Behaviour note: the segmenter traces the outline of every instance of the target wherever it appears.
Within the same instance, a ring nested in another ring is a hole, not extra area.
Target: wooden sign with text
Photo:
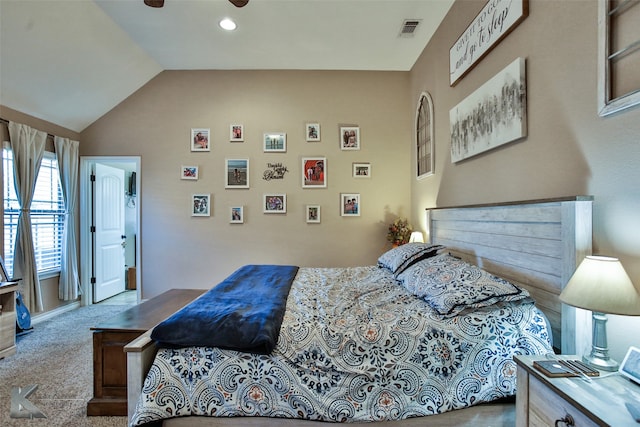
[[[450,50],[450,85],[453,86],[461,79],[496,45],[504,38],[523,20],[528,16],[528,0],[489,0],[485,6],[457,40]]]

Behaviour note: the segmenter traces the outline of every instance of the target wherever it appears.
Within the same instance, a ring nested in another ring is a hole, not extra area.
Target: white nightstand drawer
[[[593,427],[598,425],[591,420],[568,402],[556,394],[536,378],[530,376],[529,381],[529,426],[555,426],[556,421],[564,419],[568,421],[569,417],[573,420],[573,424],[567,423],[563,424],[561,423],[557,424],[562,427],[568,426]]]
[[[573,420],[573,426],[578,427],[600,426],[605,427],[639,427],[625,407],[626,402],[640,401],[640,387],[619,375],[603,376],[588,382],[580,378],[547,377],[533,365],[536,360],[549,360],[544,356],[515,356],[515,361],[518,367],[518,387],[516,401],[516,427],[546,426],[564,427],[570,424],[560,422],[556,425],[556,420],[563,420],[568,414]],[[578,359],[577,355],[565,355],[559,357]]]

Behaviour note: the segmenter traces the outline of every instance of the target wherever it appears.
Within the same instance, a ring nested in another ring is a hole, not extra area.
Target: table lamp
[[[424,237],[422,232],[418,231],[415,231],[411,233],[409,241],[410,243],[417,242],[423,243],[424,241]]]
[[[581,263],[561,293],[560,300],[568,305],[592,311],[593,326],[592,337],[592,349],[590,354],[583,357],[584,361],[594,368],[607,371],[614,371],[618,369],[619,363],[609,357],[606,331],[607,313],[611,314],[640,316],[640,292],[634,286],[621,264],[617,258],[598,256],[587,256]]]

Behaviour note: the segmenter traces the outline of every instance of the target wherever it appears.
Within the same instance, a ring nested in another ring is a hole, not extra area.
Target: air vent
[[[416,30],[421,21],[422,20],[414,19],[407,19],[403,22],[399,36],[402,37],[413,37]]]

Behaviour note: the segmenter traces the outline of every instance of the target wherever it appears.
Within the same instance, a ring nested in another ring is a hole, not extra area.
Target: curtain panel
[[[76,231],[77,227],[76,210],[78,194],[79,142],[57,136],[53,138],[60,176],[60,182],[66,210],[65,214],[64,233],[62,242],[61,269],[59,281],[59,299],[65,301],[76,300],[81,292],[78,270],[78,253]]]
[[[14,271],[13,276],[22,279],[22,291],[28,307],[32,312],[43,312],[42,293],[37,270],[34,249],[30,211],[36,180],[44,153],[47,133],[33,129],[26,125],[10,122],[8,126],[10,137],[10,142],[14,160],[15,191],[21,210],[18,220],[16,240],[14,254]]]

